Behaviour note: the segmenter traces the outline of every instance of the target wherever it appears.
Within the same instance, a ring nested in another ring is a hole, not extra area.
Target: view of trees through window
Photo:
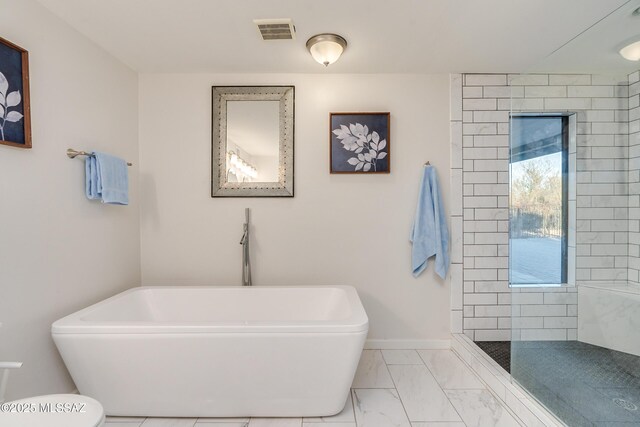
[[[562,121],[561,117],[544,117],[534,121],[532,117],[527,117],[521,122],[517,124],[518,118],[513,119],[512,152],[510,187],[510,218],[511,284],[559,284],[566,280],[563,273],[566,269],[565,213],[566,209],[566,175],[564,165],[567,153]]]
[[[511,210],[512,221],[512,232],[514,236],[523,237],[537,237],[544,236],[562,238],[562,207],[563,189],[561,167],[562,157],[560,152],[512,164]]]

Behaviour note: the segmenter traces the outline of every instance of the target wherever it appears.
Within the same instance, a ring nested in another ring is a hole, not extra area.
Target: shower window
[[[545,115],[514,115],[511,119],[510,190],[510,285],[559,285],[567,283],[568,260],[568,227],[569,131],[569,117],[565,115]]]

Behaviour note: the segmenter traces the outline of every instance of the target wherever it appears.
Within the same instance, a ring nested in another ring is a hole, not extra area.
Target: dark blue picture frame
[[[23,148],[32,148],[30,110],[29,73],[28,52],[24,49],[0,37],[0,144]]]
[[[353,174],[363,173],[386,174],[390,173],[390,112],[360,112],[356,113],[330,113],[330,174]]]

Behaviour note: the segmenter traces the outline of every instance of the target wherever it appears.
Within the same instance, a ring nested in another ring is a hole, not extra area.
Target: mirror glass
[[[294,129],[294,86],[214,86],[212,90],[213,99],[212,112],[212,197],[293,197]]]
[[[279,140],[279,101],[227,101],[227,151],[226,166],[228,182],[278,182]]]

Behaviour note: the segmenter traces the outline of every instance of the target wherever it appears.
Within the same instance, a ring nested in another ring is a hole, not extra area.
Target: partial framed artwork
[[[357,113],[330,113],[330,174],[373,173],[390,173],[390,112],[359,112]]]
[[[30,112],[28,51],[0,37],[0,144],[23,148],[32,148]]]

